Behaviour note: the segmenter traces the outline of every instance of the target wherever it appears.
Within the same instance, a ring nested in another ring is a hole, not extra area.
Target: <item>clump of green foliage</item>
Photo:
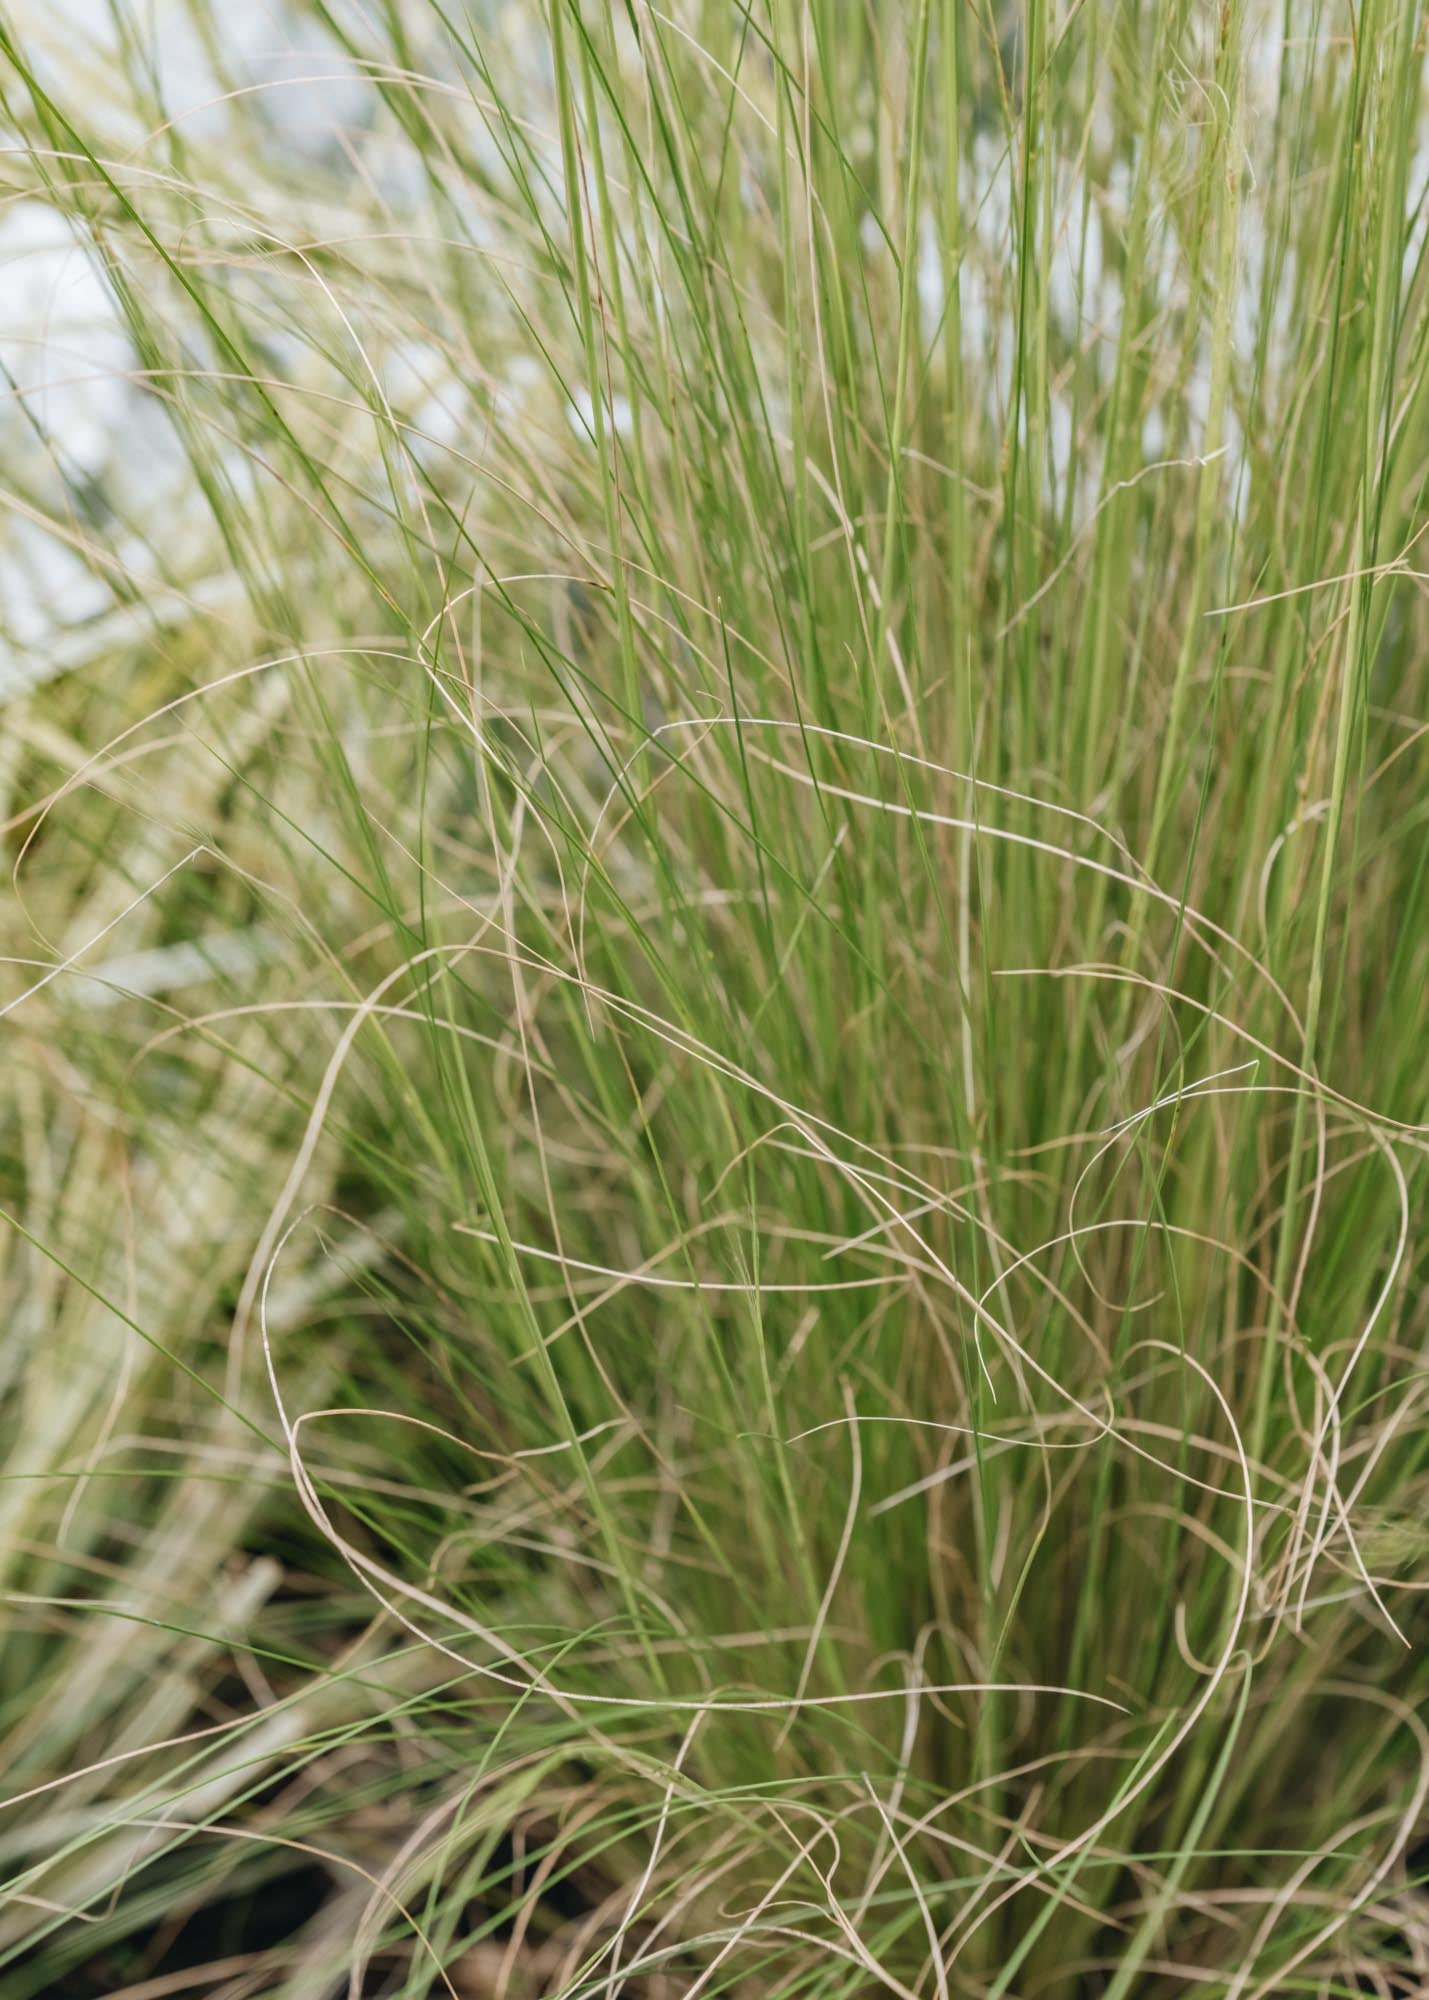
[[[22,3],[0,17],[3,525],[0,1231],[0,1988],[8,2000],[531,1999],[1271,2000],[1427,1990],[1429,1314],[1423,1243],[1429,1115],[1429,109],[1424,18],[1413,0],[552,1],[294,0],[275,10]]]

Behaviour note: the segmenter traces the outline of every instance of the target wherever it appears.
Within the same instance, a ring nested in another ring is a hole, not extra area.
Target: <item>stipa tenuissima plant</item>
[[[0,1988],[8,1999],[738,1996],[1242,2000],[1424,1991],[1429,1333],[1422,1240],[1429,1105],[1426,33],[1415,4],[813,0],[95,6],[11,3],[3,18],[3,920]]]

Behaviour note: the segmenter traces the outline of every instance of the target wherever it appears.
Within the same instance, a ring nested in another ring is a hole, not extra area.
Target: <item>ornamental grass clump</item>
[[[0,1034],[0,1990],[7,2000],[696,2000],[1274,2000],[1429,1990],[1429,1316],[1424,1235],[1429,1119],[1429,46],[1416,4],[780,0],[524,1],[12,2],[0,20],[0,537]]]

